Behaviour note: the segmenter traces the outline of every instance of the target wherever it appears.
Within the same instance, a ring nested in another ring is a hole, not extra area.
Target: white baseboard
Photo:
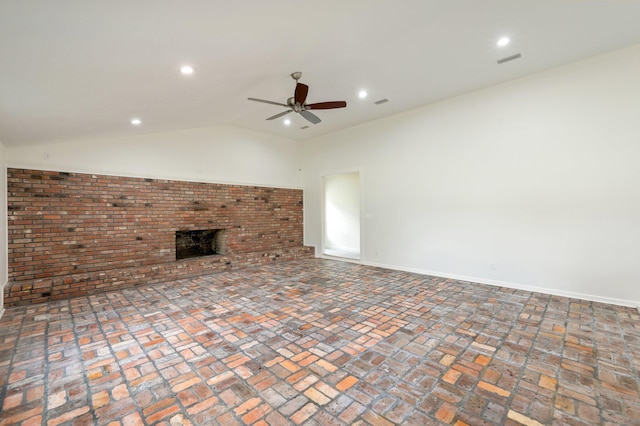
[[[319,253],[317,253],[315,257],[330,260],[334,260],[346,262],[348,263],[363,264],[362,260],[357,259],[347,258]]]
[[[540,287],[532,286],[509,282],[491,280],[484,278],[465,276],[416,268],[411,268],[366,261],[362,261],[361,264],[388,269],[414,273],[444,278],[502,287],[559,296],[584,300],[629,307],[637,307],[640,313],[640,301],[634,301],[587,294]],[[341,260],[343,259],[333,258],[335,260]]]

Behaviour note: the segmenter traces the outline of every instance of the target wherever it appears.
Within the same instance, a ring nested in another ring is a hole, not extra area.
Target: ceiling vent
[[[374,102],[374,104],[379,105],[389,102],[390,101],[386,98],[379,100]]]
[[[518,59],[522,57],[522,53],[518,53],[498,60],[497,59],[497,64],[501,64]]]
[[[306,125],[300,128],[301,129],[306,129],[310,127],[311,126]]]

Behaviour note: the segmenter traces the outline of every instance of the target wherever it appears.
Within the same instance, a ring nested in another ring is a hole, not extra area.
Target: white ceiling
[[[640,2],[624,0],[328,0],[309,2],[297,0],[134,0],[0,0],[0,139],[6,146],[67,140],[84,140],[219,125],[231,125],[298,140],[324,134],[618,48],[640,43]],[[281,120],[265,121],[284,108],[247,101],[248,96],[286,103],[296,85],[289,75],[302,70],[302,81],[310,86],[308,102],[347,100],[347,109],[316,112],[323,122],[314,126],[297,114],[289,114],[293,124],[286,128]],[[188,78],[180,75],[177,68],[186,63],[192,64],[197,72]],[[523,58],[499,66],[495,60],[520,52]],[[506,34],[513,40],[507,48],[496,48],[496,40]],[[134,128],[129,122],[132,117],[140,117],[144,124]],[[363,88],[369,91],[368,99],[358,99],[357,92]],[[380,106],[372,103],[384,97],[391,101]]]

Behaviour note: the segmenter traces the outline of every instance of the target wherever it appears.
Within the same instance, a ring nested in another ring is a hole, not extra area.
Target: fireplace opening
[[[197,257],[215,255],[224,255],[226,251],[224,237],[225,233],[225,229],[215,229],[211,230],[176,231],[176,260]]]

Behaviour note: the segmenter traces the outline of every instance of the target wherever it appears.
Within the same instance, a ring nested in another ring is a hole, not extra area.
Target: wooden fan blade
[[[264,103],[276,105],[285,107],[289,108],[289,105],[288,105],[281,103],[265,100],[254,98],[246,98],[249,100]]]
[[[267,120],[273,120],[283,116],[287,114],[288,114],[294,110],[289,110],[275,115],[266,119]]]
[[[302,116],[310,122],[314,124],[317,124],[321,122],[321,119],[312,113],[306,110],[303,110],[299,112]]]
[[[342,108],[346,107],[346,102],[344,101],[333,101],[331,102],[323,102],[311,104],[305,106],[306,109],[311,109],[315,110],[324,109],[329,109]]]
[[[297,104],[303,105],[306,99],[308,92],[308,86],[302,83],[297,83],[295,90],[294,99]]]

